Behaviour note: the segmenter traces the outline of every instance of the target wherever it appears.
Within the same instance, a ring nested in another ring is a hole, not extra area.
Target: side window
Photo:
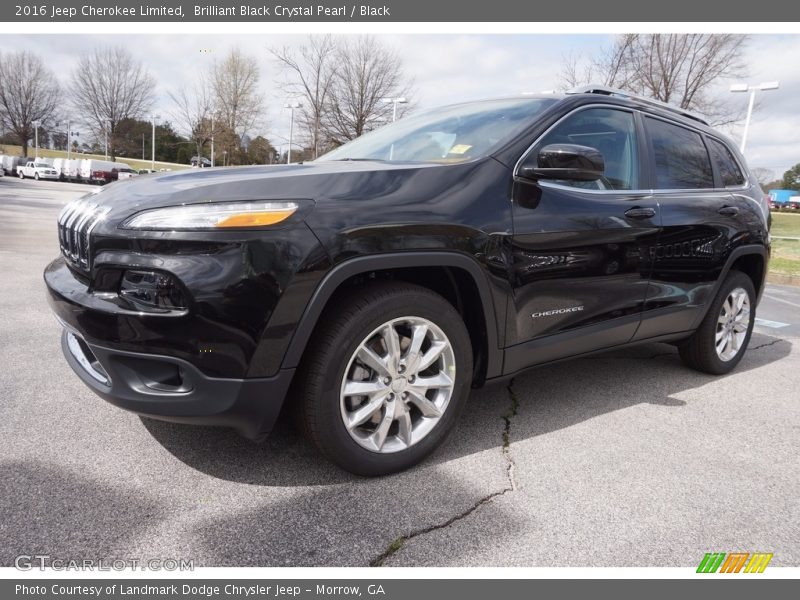
[[[629,112],[615,109],[595,108],[577,112],[563,120],[541,140],[536,148],[541,148],[549,144],[564,143],[583,145],[597,149],[602,153],[605,165],[604,177],[597,181],[584,181],[560,180],[556,183],[568,186],[602,190],[625,190],[638,189],[639,162],[638,158],[636,132],[633,114]]]
[[[713,139],[707,138],[712,159],[717,167],[723,183],[724,187],[733,187],[743,185],[745,181],[744,176],[730,150],[722,143]]]
[[[710,159],[701,135],[683,127],[647,117],[645,123],[652,144],[655,161],[655,188],[660,189],[691,189],[714,188],[714,181]]]

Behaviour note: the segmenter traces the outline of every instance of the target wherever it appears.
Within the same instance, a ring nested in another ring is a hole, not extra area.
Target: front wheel
[[[359,288],[339,299],[309,343],[310,352],[297,376],[299,383],[296,400],[300,411],[299,420],[304,431],[326,457],[352,473],[368,476],[384,475],[405,469],[419,462],[439,445],[453,427],[469,393],[472,376],[471,342],[462,318],[449,302],[431,290],[409,283],[385,282]]]
[[[755,318],[755,305],[756,295],[752,281],[746,274],[732,270],[722,284],[705,317],[698,329],[690,338],[679,345],[679,354],[686,365],[697,370],[715,375],[728,373],[738,364],[744,355],[751,336]]]
[[[34,178],[37,182],[39,179],[39,174],[37,173],[35,173]]]

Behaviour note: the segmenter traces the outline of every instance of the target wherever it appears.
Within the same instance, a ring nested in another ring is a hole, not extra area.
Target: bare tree
[[[332,143],[339,144],[358,137],[391,118],[392,104],[385,102],[386,98],[402,96],[408,98],[412,95],[412,83],[404,79],[401,56],[371,36],[362,36],[357,38],[343,41],[339,44],[335,53],[336,68],[323,119],[323,129]],[[398,116],[402,116],[410,107],[406,104],[399,107]]]
[[[238,140],[259,122],[263,114],[263,97],[259,89],[259,70],[256,58],[243,54],[239,49],[235,48],[230,50],[224,60],[214,63],[211,82],[214,96],[214,109],[217,118],[221,123],[219,140],[228,153],[238,145]]]
[[[624,89],[703,114],[716,125],[731,123],[740,117],[740,111],[732,108],[727,100],[713,96],[710,90],[719,79],[746,74],[742,56],[747,36],[733,34],[627,34],[617,37],[611,46],[603,51],[599,57],[589,60],[574,58],[565,60],[561,76],[562,83],[571,86],[593,82]]]
[[[336,44],[330,35],[318,36],[311,35],[306,43],[294,51],[288,47],[274,48],[269,50],[289,79],[280,86],[288,96],[301,98],[301,107],[298,111],[297,120],[301,131],[305,131],[312,151],[312,158],[317,158],[322,147],[322,120],[336,72]]]
[[[84,115],[88,125],[96,139],[101,140],[108,134],[109,150],[112,160],[116,157],[115,131],[120,122],[126,119],[139,119],[151,108],[154,98],[155,79],[150,75],[141,63],[135,59],[129,51],[121,47],[104,47],[95,49],[92,53],[81,56],[72,76],[72,101],[78,113]]]
[[[754,167],[749,170],[755,177],[757,181],[762,187],[774,181],[776,177],[774,171],[770,169],[766,168],[758,167]]]
[[[168,95],[174,104],[173,116],[181,133],[195,143],[197,156],[203,156],[204,148],[211,140],[213,133],[214,95],[204,73],[199,73],[194,79],[194,83],[187,87],[182,87],[178,90],[170,91]]]
[[[27,51],[22,51],[2,57],[0,61],[0,117],[4,126],[17,136],[21,144],[23,155],[27,156],[29,139],[34,136],[36,123],[45,128],[53,118],[58,106],[60,88],[54,76],[45,66],[41,58]]]

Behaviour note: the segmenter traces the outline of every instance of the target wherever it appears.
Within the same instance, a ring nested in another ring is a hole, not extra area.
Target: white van
[[[62,170],[62,174],[66,180],[73,181],[79,180],[80,176],[80,167],[81,159],[64,159]]]

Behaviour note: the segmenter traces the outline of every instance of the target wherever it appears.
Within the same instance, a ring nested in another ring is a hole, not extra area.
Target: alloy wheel
[[[376,328],[359,344],[348,363],[340,390],[340,406],[342,420],[351,438],[362,447],[377,453],[390,453],[402,451],[419,442],[435,428],[446,411],[454,390],[456,370],[453,348],[444,332],[434,323],[424,318],[409,316],[392,319]]]
[[[730,292],[723,303],[718,316],[715,338],[715,346],[718,357],[723,361],[727,362],[734,358],[740,351],[747,335],[750,323],[750,300],[747,291],[740,287],[736,287]]]

